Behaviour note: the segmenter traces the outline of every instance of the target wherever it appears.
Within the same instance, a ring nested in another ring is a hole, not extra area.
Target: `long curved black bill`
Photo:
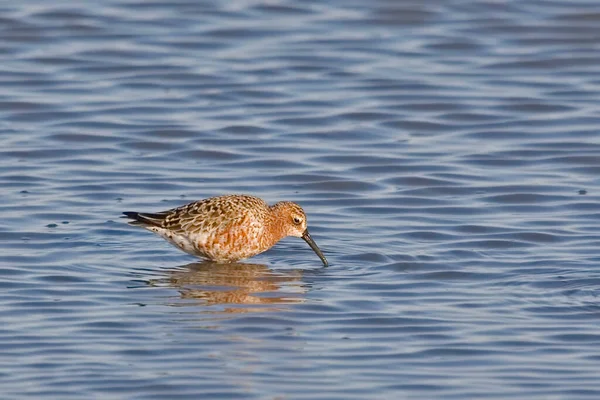
[[[319,257],[322,261],[325,267],[328,267],[328,262],[324,255],[312,238],[309,233],[307,228],[302,235],[302,239],[306,241],[311,248]]]

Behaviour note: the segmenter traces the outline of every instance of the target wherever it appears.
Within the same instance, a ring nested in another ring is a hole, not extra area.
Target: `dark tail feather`
[[[149,213],[127,212],[123,212],[124,216],[134,220],[129,223],[135,225],[142,225],[161,226],[163,221],[167,214],[163,213]]]

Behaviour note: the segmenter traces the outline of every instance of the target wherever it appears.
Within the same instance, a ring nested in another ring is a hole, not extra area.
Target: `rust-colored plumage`
[[[280,202],[270,206],[260,198],[246,195],[226,195],[193,202],[183,206],[162,212],[150,213],[124,212],[126,216],[134,220],[131,224],[141,226],[158,234],[180,249],[190,254],[203,258],[220,262],[231,262],[250,257],[266,251],[286,236],[294,236],[303,238],[327,266],[327,260],[308,233],[305,213],[300,206],[292,202]]]

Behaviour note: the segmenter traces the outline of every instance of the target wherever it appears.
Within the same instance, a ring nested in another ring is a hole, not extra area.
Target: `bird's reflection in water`
[[[171,305],[178,306],[192,305],[219,306],[217,312],[245,312],[273,310],[282,309],[276,305],[304,302],[303,294],[308,290],[301,280],[302,276],[302,270],[289,270],[275,271],[262,264],[200,262],[182,266],[176,270],[168,271],[169,275],[166,279],[155,280],[151,283],[174,288],[180,293],[180,300]]]

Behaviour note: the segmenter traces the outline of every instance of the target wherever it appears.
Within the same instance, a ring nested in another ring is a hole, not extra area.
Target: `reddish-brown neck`
[[[287,231],[285,223],[286,219],[284,203],[277,203],[270,207],[271,212],[270,214],[269,229],[273,243],[276,243],[280,240],[287,236]]]

